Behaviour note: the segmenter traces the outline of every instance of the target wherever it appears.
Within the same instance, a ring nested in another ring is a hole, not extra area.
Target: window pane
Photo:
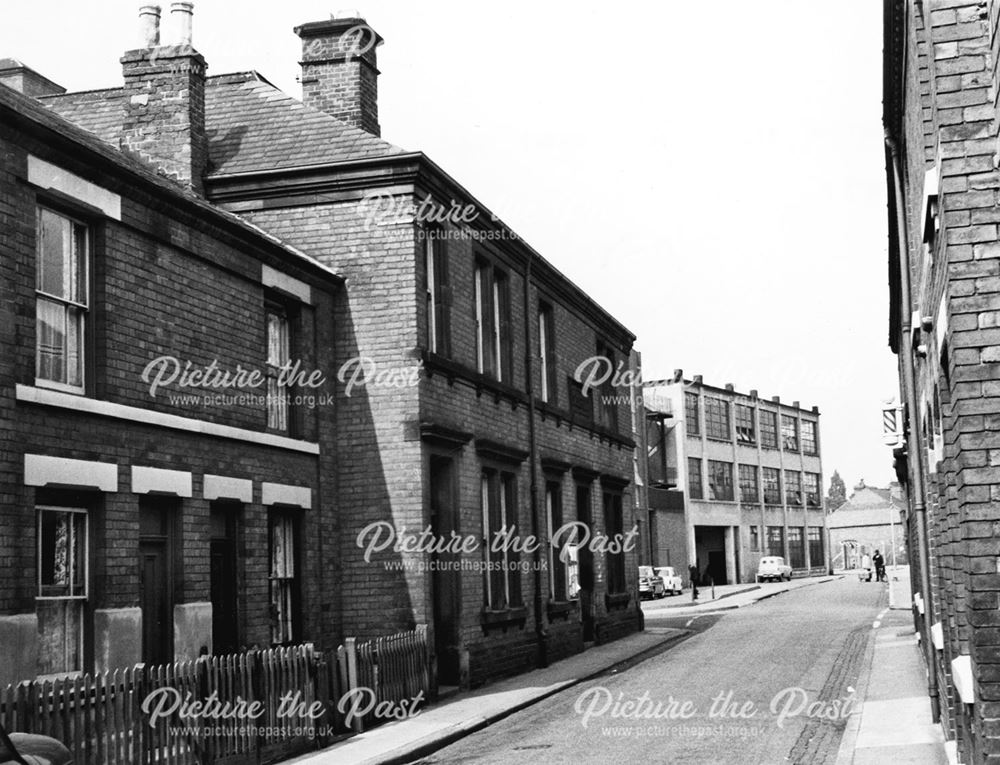
[[[786,415],[782,415],[781,420],[783,449],[790,451],[798,451],[798,430],[796,418]]]
[[[793,471],[785,470],[786,500],[787,504],[797,506],[802,504],[801,479],[801,474],[797,471]]]
[[[708,437],[723,440],[731,440],[729,413],[729,402],[721,399],[711,398],[706,398],[705,402],[706,414],[706,433]]]
[[[288,323],[286,318],[281,314],[270,312],[267,315],[268,345],[268,364],[281,367],[289,360],[288,341]]]
[[[757,467],[753,465],[739,465],[740,498],[742,502],[751,503],[757,503],[759,499]]]
[[[820,507],[820,484],[819,475],[815,473],[805,473],[804,478],[805,485],[804,487],[806,502],[809,507]]]
[[[70,276],[71,292],[68,299],[87,306],[87,291],[86,287],[88,238],[86,226],[72,222],[72,244],[70,270]]]
[[[66,381],[68,385],[82,386],[83,382],[84,314],[83,310],[75,306],[67,306],[66,311]]]
[[[764,499],[766,504],[777,505],[782,504],[780,488],[780,473],[778,469],[766,467],[762,469],[762,475]]]
[[[747,444],[754,444],[756,440],[754,421],[754,412],[753,407],[739,404],[736,407],[736,429],[737,439],[740,443]]]
[[[37,339],[36,376],[41,379],[57,382],[66,382],[66,311],[63,305],[38,297],[36,305],[37,325]]]
[[[760,410],[759,415],[760,420],[761,442],[762,447],[776,449],[778,446],[777,433],[777,416],[775,412]]]
[[[767,526],[767,551],[768,555],[777,556],[784,556],[784,531],[783,527],[777,526]]]
[[[47,209],[39,208],[37,284],[38,289],[48,294],[66,299],[73,299],[73,277],[71,269],[72,256],[70,237],[70,221]]]
[[[698,394],[687,392],[685,394],[685,410],[686,432],[690,435],[696,435],[700,434],[700,424]]]
[[[688,475],[689,497],[692,499],[703,499],[703,486],[701,472],[701,460],[698,458],[688,458]]]
[[[801,424],[801,431],[802,449],[805,454],[814,455],[817,453],[816,433],[816,423],[808,420],[803,420]]]
[[[709,478],[709,498],[715,500],[730,501],[734,499],[732,479],[732,463],[710,460],[708,461]]]
[[[284,366],[289,363],[289,324],[286,316],[275,311],[269,311],[266,316],[267,324],[267,352],[268,374],[267,387],[268,429],[288,431],[288,389],[286,385],[279,385],[278,379]]]

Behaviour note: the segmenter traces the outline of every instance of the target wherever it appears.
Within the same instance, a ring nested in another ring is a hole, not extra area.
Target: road
[[[418,761],[422,765],[553,763],[610,763],[625,761],[670,765],[731,763],[773,765],[834,763],[874,617],[886,602],[885,588],[849,577],[792,591],[721,615],[698,617],[692,627],[703,628],[676,647],[628,668],[573,687]],[[681,626],[667,608],[661,617],[647,614],[646,627]]]

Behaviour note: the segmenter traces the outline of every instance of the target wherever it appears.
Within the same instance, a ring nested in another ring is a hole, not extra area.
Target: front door
[[[165,541],[143,540],[140,544],[140,605],[142,612],[142,632],[143,642],[142,655],[145,662],[155,665],[170,663],[173,659],[171,646],[173,629],[171,614],[169,591],[169,565]]]
[[[213,654],[226,654],[235,653],[238,647],[237,612],[237,580],[235,527],[236,523],[235,510],[213,506],[211,511],[210,570],[210,595],[212,606],[212,626]]]
[[[173,662],[173,581],[171,533],[174,519],[171,506],[154,498],[143,498],[140,502],[139,514],[140,520],[139,559],[140,605],[142,613],[142,660],[148,664],[159,665]]]
[[[434,553],[434,560],[440,563],[434,566],[431,579],[434,635],[439,685],[456,686],[460,684],[459,623],[460,613],[459,595],[460,591],[459,572],[450,564],[458,559],[453,552]],[[450,539],[453,531],[457,532],[454,492],[453,464],[451,459],[434,455],[430,456],[430,502],[431,524],[435,539]]]

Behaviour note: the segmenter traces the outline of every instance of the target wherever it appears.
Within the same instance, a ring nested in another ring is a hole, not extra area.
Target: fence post
[[[417,637],[421,648],[418,658],[420,665],[420,670],[421,688],[424,692],[426,697],[430,695],[432,686],[436,688],[436,680],[432,675],[433,668],[430,659],[431,655],[429,645],[427,624],[418,624],[416,627]]]
[[[192,746],[197,762],[201,765],[210,765],[215,760],[213,751],[216,747],[212,746],[213,737],[205,734],[205,727],[208,721],[202,717],[197,722],[196,732],[192,739]],[[209,659],[207,655],[200,655],[195,662],[195,682],[199,695],[198,700],[205,701],[209,695]]]
[[[352,637],[347,637],[344,645],[346,654],[347,668],[347,692],[353,691],[359,687],[356,644],[356,638]],[[352,722],[352,726],[356,732],[360,733],[364,731],[364,723],[362,719],[356,716]]]

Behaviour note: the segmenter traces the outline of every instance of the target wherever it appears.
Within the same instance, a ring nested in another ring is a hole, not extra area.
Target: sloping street
[[[846,721],[841,711],[850,704],[873,620],[886,600],[884,587],[847,578],[799,589],[721,615],[696,618],[719,621],[674,648],[622,672],[587,682],[538,704],[418,762],[424,765],[549,762],[560,763],[607,762],[626,760],[656,763],[834,763]],[[647,627],[676,626],[678,617],[665,610],[647,619]]]

